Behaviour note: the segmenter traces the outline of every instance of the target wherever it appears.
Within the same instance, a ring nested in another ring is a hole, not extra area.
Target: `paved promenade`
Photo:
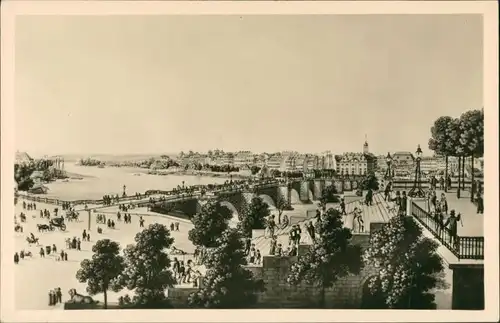
[[[469,192],[465,192],[460,199],[457,198],[456,191],[445,193],[448,202],[449,210],[455,209],[456,214],[461,213],[462,223],[458,225],[458,236],[484,236],[484,221],[483,214],[477,214],[476,205],[470,202]],[[417,201],[417,204],[427,211],[427,201]],[[436,192],[439,198],[444,191],[437,190]]]

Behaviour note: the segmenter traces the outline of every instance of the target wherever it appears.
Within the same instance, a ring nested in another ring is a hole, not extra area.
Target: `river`
[[[66,181],[59,180],[44,185],[49,189],[45,196],[55,198],[59,198],[64,200],[101,199],[105,194],[121,195],[123,191],[123,187],[125,184],[127,194],[143,193],[148,190],[168,190],[176,187],[184,182],[185,185],[198,185],[218,183],[223,183],[229,178],[219,177],[180,175],[153,175],[147,174],[147,169],[134,168],[130,167],[108,167],[104,168],[80,166],[79,165],[65,164],[65,170],[73,175],[70,177],[81,177],[81,179],[70,178]]]

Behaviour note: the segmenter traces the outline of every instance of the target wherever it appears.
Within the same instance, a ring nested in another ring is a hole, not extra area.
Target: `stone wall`
[[[253,273],[255,277],[264,280],[266,290],[258,296],[257,308],[319,308],[320,298],[320,291],[317,287],[303,283],[297,286],[293,286],[287,283],[287,277],[291,264],[296,261],[297,257],[287,257],[263,256],[263,266],[248,266],[247,268]],[[333,287],[326,290],[325,295],[325,306],[328,308],[339,308],[350,309],[361,308],[363,289],[364,283],[368,277],[376,273],[375,269],[369,266],[363,269],[359,275],[353,275],[340,279]],[[173,305],[180,308],[186,307],[187,298],[191,292],[196,291],[196,289],[176,288],[171,288],[168,293],[169,297]],[[352,239],[354,244],[360,245],[364,250],[369,246],[369,234],[354,234]],[[384,225],[380,223],[372,223],[369,230],[372,232]],[[299,245],[299,255],[305,253],[310,246],[308,245]]]

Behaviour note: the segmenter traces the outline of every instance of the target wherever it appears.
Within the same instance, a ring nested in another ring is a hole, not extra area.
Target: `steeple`
[[[363,152],[364,154],[368,154],[369,152],[369,147],[367,139],[367,135],[365,133],[365,141],[363,147]]]

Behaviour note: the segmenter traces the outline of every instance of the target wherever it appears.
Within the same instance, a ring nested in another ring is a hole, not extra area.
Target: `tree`
[[[322,192],[321,196],[319,200],[322,205],[326,205],[328,203],[335,203],[339,202],[339,198],[337,190],[335,184],[334,186],[333,184],[326,187],[322,190]]]
[[[452,120],[449,125],[449,143],[451,147],[448,147],[449,155],[458,158],[458,178],[457,197],[460,198],[462,165],[462,161],[465,155],[466,155],[465,146],[462,145],[460,141],[461,135],[462,130],[461,119],[457,118]]]
[[[14,166],[14,178],[18,186],[17,186],[19,191],[27,191],[31,189],[34,185],[34,181],[32,180],[31,176],[35,170],[35,167],[33,163],[25,164],[17,164],[17,162]]]
[[[164,250],[170,247],[174,240],[170,235],[169,230],[162,224],[156,223],[151,225],[135,235],[135,245],[128,245],[124,252],[125,263],[126,267],[120,278],[120,283],[125,286],[130,290],[135,289],[135,295],[133,300],[135,306],[147,308],[160,308],[169,306],[165,294],[166,288],[172,287],[175,281],[169,268],[171,263],[168,255]]]
[[[92,248],[94,254],[90,260],[86,259],[81,262],[81,268],[77,271],[76,276],[79,282],[87,283],[87,292],[91,295],[95,295],[99,293],[104,293],[104,308],[107,309],[107,291],[110,289],[117,292],[123,288],[117,281],[118,277],[124,270],[124,260],[120,254],[120,247],[118,243],[110,240],[111,239],[105,239],[101,240],[98,240]]]
[[[369,264],[379,269],[377,274],[369,279],[368,283],[369,289],[374,299],[383,300],[377,304],[364,304],[365,307],[372,308],[407,309],[432,309],[436,307],[433,289],[446,287],[444,276],[442,259],[437,253],[438,244],[434,240],[424,237],[420,228],[411,217],[394,217],[379,230],[371,233],[370,244],[364,255],[365,264]]]
[[[322,221],[316,222],[316,228],[317,238],[307,253],[303,256],[299,255],[297,262],[292,265],[287,280],[290,284],[298,285],[299,283],[304,282],[314,285],[320,289],[320,307],[325,308],[325,289],[332,287],[337,280],[350,274],[358,274],[363,267],[361,246],[352,244],[351,240],[352,236],[351,230],[344,227],[344,222],[342,216],[338,210],[331,208],[326,213]]]
[[[194,245],[209,248],[215,247],[217,240],[228,227],[228,222],[232,217],[232,211],[218,201],[208,201],[202,208],[201,212],[193,216],[191,220],[194,226],[189,232],[188,235],[189,239]]]
[[[370,172],[370,173],[366,175],[363,179],[361,183],[361,187],[363,190],[367,190],[370,189],[375,191],[379,189],[379,184],[378,179],[375,174],[374,172]]]
[[[249,206],[248,210],[244,216],[243,214],[240,224],[244,234],[247,236],[251,236],[252,229],[264,229],[267,218],[270,214],[269,206],[264,202],[262,198],[258,197],[254,197],[251,202]]]
[[[213,308],[222,308],[231,309],[252,307],[257,301],[257,293],[264,290],[264,286],[263,281],[254,279],[253,274],[243,266],[247,264],[245,256],[243,241],[241,234],[237,229],[227,229],[217,240],[216,247],[208,251],[207,257],[205,263],[207,270],[203,283],[203,287],[198,291],[190,294],[188,302],[192,307]]]
[[[277,201],[276,208],[278,212],[278,224],[281,224],[281,217],[285,209],[286,210],[293,210],[293,209],[289,202],[284,199],[283,197],[279,196]]]
[[[453,118],[446,116],[442,116],[437,119],[434,124],[431,128],[431,137],[428,144],[429,149],[434,151],[437,155],[445,157],[445,178],[449,177],[448,176],[448,157],[453,150],[453,145],[451,142],[450,129],[450,125],[453,121]],[[447,187],[445,185],[445,191],[447,191]]]
[[[464,146],[467,153],[471,158],[471,181],[474,182],[474,158],[478,158],[484,156],[484,110],[473,110],[465,112],[461,116],[461,129],[460,142],[462,146]],[[471,202],[474,198],[474,194],[471,191]]]

